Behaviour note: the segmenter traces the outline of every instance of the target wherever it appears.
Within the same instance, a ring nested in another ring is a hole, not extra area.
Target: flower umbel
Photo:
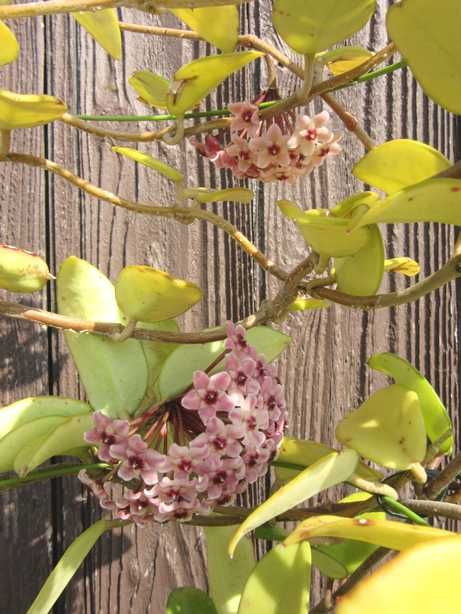
[[[112,420],[99,412],[94,413],[95,428],[86,434],[87,442],[97,445],[99,458],[113,465],[112,469],[101,477],[93,478],[83,471],[79,476],[99,500],[102,507],[111,511],[115,518],[130,519],[141,527],[151,521],[188,520],[195,514],[208,514],[215,505],[228,505],[252,483],[265,473],[283,436],[287,414],[281,386],[273,370],[246,340],[244,328],[229,323],[223,371],[212,375],[200,370],[194,373],[192,387],[181,397],[156,408],[133,422]]]

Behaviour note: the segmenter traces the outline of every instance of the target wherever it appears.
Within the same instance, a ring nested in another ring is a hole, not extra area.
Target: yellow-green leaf
[[[20,94],[6,90],[0,88],[0,130],[12,130],[18,128],[28,128],[46,124],[60,118],[67,110],[66,105],[57,98],[48,95]]]
[[[115,292],[117,303],[125,315],[131,320],[149,322],[157,322],[174,318],[188,310],[202,298],[203,292],[196,284],[180,279],[174,278],[167,273],[148,266],[135,265],[124,268],[119,274],[115,283]]]
[[[233,560],[228,556],[226,547],[233,531],[234,527],[206,527],[204,530],[206,538],[207,550],[209,594],[217,608],[219,614],[237,614],[242,593],[248,579],[256,564],[252,542],[247,538],[241,541],[237,548]]]
[[[415,392],[418,396],[428,438],[434,443],[438,442],[440,452],[451,453],[453,446],[452,422],[444,405],[432,386],[424,376],[406,360],[392,353],[381,353],[373,356],[368,360],[368,364],[371,368],[385,373],[394,379],[396,383]],[[441,439],[446,436],[445,440]]]
[[[280,35],[292,49],[302,54],[313,54],[322,51],[347,38],[365,25],[372,15],[375,9],[375,0],[275,0],[273,10],[273,24]]]
[[[445,178],[431,179],[398,192],[381,201],[373,207],[364,215],[351,223],[350,229],[355,229],[376,223],[403,223],[426,222],[437,222],[461,226],[461,180]]]
[[[77,367],[89,401],[95,410],[100,410],[113,417],[127,417],[137,410],[144,396],[148,380],[147,364],[141,341],[131,339],[121,342],[89,333],[75,333],[70,331],[65,333],[65,337]],[[63,315],[91,321],[111,322],[125,324],[126,322],[117,305],[114,286],[98,269],[87,262],[72,256],[63,261],[57,277],[57,287],[58,311]]]
[[[53,277],[50,273],[46,262],[36,254],[11,246],[0,244],[0,287],[11,292],[22,293],[30,293],[40,290]]]
[[[286,547],[282,545],[278,545],[268,552],[257,565],[247,582],[242,596],[238,614],[255,614],[260,612],[266,614],[306,614],[309,607],[311,572],[311,554],[308,542]]]
[[[174,14],[193,30],[199,34],[204,39],[224,52],[230,52],[234,50],[237,44],[239,28],[239,14],[237,6],[228,6],[210,7],[190,9],[177,9],[170,11]]]
[[[385,260],[384,264],[385,272],[399,273],[406,276],[411,277],[418,275],[420,272],[421,268],[418,262],[408,257],[399,257],[391,259]]]
[[[378,193],[368,191],[355,194],[338,203],[331,211],[332,216],[342,218],[350,218],[360,206],[361,210],[365,204],[367,208],[372,207],[379,199]]]
[[[350,518],[328,515],[319,515],[303,521],[285,540],[285,545],[290,545],[315,538],[330,537],[355,540],[395,550],[401,550],[429,540],[453,536],[451,532],[427,526],[415,525],[382,519]]]
[[[249,63],[264,55],[255,51],[242,51],[244,52],[229,53],[201,58],[181,67],[175,74],[173,87],[168,94],[168,108],[171,113],[181,116],[188,110],[194,107],[226,78]]]
[[[362,181],[382,190],[388,194],[392,194],[412,185],[428,179],[450,167],[450,163],[448,159],[435,149],[423,143],[407,139],[400,139],[383,143],[370,151],[353,167],[353,174]]]
[[[221,202],[222,201],[237,202],[247,204],[251,203],[254,198],[254,193],[252,190],[245,188],[228,188],[220,190],[213,190],[205,188],[189,188],[184,191],[184,195],[188,198],[192,198],[201,203]]]
[[[169,179],[175,182],[181,182],[184,177],[182,173],[176,169],[159,160],[154,158],[148,154],[144,153],[132,148],[117,146],[113,146],[111,150],[159,172]]]
[[[121,58],[122,52],[122,43],[120,27],[117,13],[117,9],[113,8],[99,10],[78,12],[71,13],[76,20],[103,48],[107,53],[117,60]]]
[[[44,614],[49,612],[76,572],[91,549],[102,534],[113,526],[112,521],[99,520],[88,529],[81,534],[67,549],[47,579],[36,598],[28,610],[26,614]]]
[[[366,458],[374,461],[388,468],[401,470],[410,469],[424,459],[426,451],[426,431],[418,395],[413,391],[398,385],[393,385],[376,392],[358,408],[346,415],[336,428],[336,437],[343,444],[354,449]]]
[[[401,553],[364,579],[338,601],[335,614],[370,614],[370,604],[373,604],[373,614],[403,613],[408,614],[433,614],[437,612],[445,614],[459,614],[459,562],[461,558],[461,538],[452,534],[451,538],[431,541],[417,545]]]
[[[317,310],[330,307],[330,302],[326,300],[320,299],[302,298],[298,298],[293,301],[289,307],[290,312],[302,311]]]
[[[354,69],[362,64],[372,57],[374,54],[368,50],[361,47],[346,46],[331,50],[317,56],[317,59],[327,66],[331,73],[335,76],[339,75]]]
[[[322,491],[347,480],[354,473],[360,457],[351,449],[339,453],[334,452],[322,458],[303,471],[296,477],[278,490],[245,519],[233,536],[229,545],[229,552],[231,556],[240,540],[251,531],[286,511],[294,507]]]
[[[162,109],[167,108],[167,97],[170,85],[169,80],[148,70],[135,72],[128,80],[129,84],[133,87],[143,102],[150,106]]]
[[[353,255],[346,258],[339,259],[335,259],[335,271],[337,282],[337,289],[344,293],[356,296],[370,296],[376,294],[380,287],[384,272],[384,246],[382,237],[378,226],[374,225],[369,227],[370,235],[370,239],[368,243]]]
[[[461,114],[461,100],[459,95],[460,77],[461,39],[459,35],[459,23],[461,19],[461,6],[457,0],[405,0],[392,5],[387,14],[387,24],[389,35],[409,65],[414,75],[428,96],[450,111]]]
[[[0,21],[0,65],[4,65],[12,62],[18,57],[20,50],[18,42],[14,34],[7,25]]]

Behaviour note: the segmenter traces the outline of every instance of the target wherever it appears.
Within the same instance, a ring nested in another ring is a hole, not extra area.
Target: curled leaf
[[[30,252],[11,246],[0,244],[0,287],[11,292],[24,293],[31,293],[39,290],[53,277],[50,273],[46,262],[39,256]]]
[[[111,150],[157,171],[169,179],[175,182],[181,182],[184,178],[183,174],[179,171],[163,162],[154,158],[148,154],[144,153],[132,148],[117,146],[113,146]]]
[[[126,267],[120,272],[115,283],[115,292],[117,303],[125,315],[131,320],[149,322],[157,322],[174,318],[188,310],[203,297],[203,292],[196,284],[180,279],[174,278],[167,273],[148,266],[135,265]]]
[[[128,80],[129,84],[133,87],[138,94],[141,100],[150,106],[165,109],[167,106],[167,97],[170,85],[169,80],[148,70],[136,71]]]
[[[56,97],[46,95],[20,94],[6,90],[0,88],[0,130],[12,130],[18,128],[28,128],[46,124],[60,118],[67,110],[66,105]]]
[[[411,277],[418,275],[420,272],[421,268],[418,262],[408,257],[397,257],[389,260],[385,260],[384,264],[385,272],[399,273],[406,276]]]
[[[185,197],[192,198],[201,203],[221,202],[222,201],[237,202],[247,204],[251,203],[254,198],[254,193],[252,190],[245,188],[230,188],[219,190],[212,190],[205,188],[190,188],[185,191]]]
[[[366,49],[359,47],[348,46],[346,47],[342,47],[325,52],[319,56],[317,56],[320,61],[325,64],[334,77],[354,69],[370,59],[374,54]]]

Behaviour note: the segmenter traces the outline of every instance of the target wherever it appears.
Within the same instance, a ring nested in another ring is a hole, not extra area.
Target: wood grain
[[[125,264],[146,263],[198,282],[208,298],[184,318],[184,327],[195,328],[245,316],[277,288],[224,234],[202,224],[184,225],[115,210],[34,169],[6,167],[1,169],[0,241],[42,251],[53,270],[71,253],[87,259],[113,278]],[[396,310],[363,313],[340,307],[291,317],[285,327],[294,341],[278,365],[290,408],[290,433],[332,444],[336,420],[386,380],[368,370],[364,361],[375,352],[391,350],[409,358],[431,380],[451,411],[458,431],[458,394],[459,350],[457,331],[458,300],[454,285],[416,303]],[[169,76],[182,64],[208,49],[205,44],[165,40],[124,33],[124,60],[115,64],[69,16],[60,15],[40,20],[26,20],[13,26],[22,44],[21,61],[3,69],[0,86],[23,91],[46,91],[64,98],[74,113],[145,113],[126,80],[135,69],[149,68]],[[206,565],[201,531],[171,524],[104,536],[55,608],[56,614],[162,613],[169,591],[185,584],[206,587]],[[0,516],[0,594],[5,612],[24,613],[52,566],[75,537],[100,515],[74,478],[3,494]],[[305,246],[292,224],[279,214],[274,201],[287,196],[307,208],[329,206],[361,188],[348,171],[363,154],[363,147],[347,134],[344,139],[344,155],[294,187],[253,184],[257,196],[252,206],[217,206],[221,211],[273,259],[288,268],[305,255]],[[407,70],[387,78],[339,93],[338,98],[361,120],[377,142],[400,137],[416,138],[435,146],[452,159],[460,154],[459,126],[454,118],[427,100]],[[15,151],[42,152],[97,184],[129,197],[168,203],[173,197],[168,183],[150,171],[115,156],[108,143],[56,123],[52,128],[31,130],[15,136]],[[60,334],[23,323],[1,321],[0,372],[3,404],[33,394],[84,395]],[[448,259],[453,245],[453,230],[437,224],[387,227],[387,255],[409,255],[419,260],[426,275]],[[199,160],[189,144],[173,149],[157,144],[141,147],[184,171],[191,185],[232,185],[232,178]],[[265,66],[255,73],[244,71],[220,89],[207,106],[253,98],[264,86]],[[270,25],[270,2],[263,0],[241,8],[243,30],[257,33],[284,47]],[[353,42],[376,50],[387,42],[384,23],[387,2],[382,0],[371,24],[354,38]],[[268,492],[269,480],[263,481],[243,498],[252,505]],[[31,302],[52,309],[56,306],[53,286]],[[139,23],[158,23],[158,19],[123,10],[123,19]],[[278,68],[281,91],[286,92],[294,85],[292,77]],[[404,287],[407,281],[390,277],[383,288]],[[176,25],[174,18],[163,15],[161,24]]]

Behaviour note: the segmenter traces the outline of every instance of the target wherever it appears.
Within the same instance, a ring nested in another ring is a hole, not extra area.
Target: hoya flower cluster
[[[289,113],[278,114],[266,120],[261,118],[258,107],[249,103],[235,103],[228,106],[232,114],[230,133],[231,141],[224,147],[218,138],[208,135],[203,143],[193,140],[195,147],[219,168],[231,169],[235,177],[258,179],[266,182],[285,181],[292,183],[300,177],[307,175],[323,163],[326,158],[340,154],[341,148],[339,144],[340,135],[333,133],[327,126],[330,118],[328,112],[324,111],[312,117],[305,115],[295,116]]]
[[[100,478],[92,478],[83,470],[79,477],[98,498],[101,506],[111,511],[115,518],[132,520],[138,525],[143,525],[150,521],[187,520],[194,514],[207,514],[216,506],[229,504],[252,483],[265,473],[283,436],[286,418],[286,408],[281,385],[273,369],[245,340],[245,329],[228,324],[224,370],[211,376],[202,370],[194,373],[192,387],[181,397],[157,407],[144,425],[141,417],[132,422],[112,419],[99,412],[94,413],[95,428],[85,434],[87,442],[97,446],[99,459],[112,465],[113,469]]]

